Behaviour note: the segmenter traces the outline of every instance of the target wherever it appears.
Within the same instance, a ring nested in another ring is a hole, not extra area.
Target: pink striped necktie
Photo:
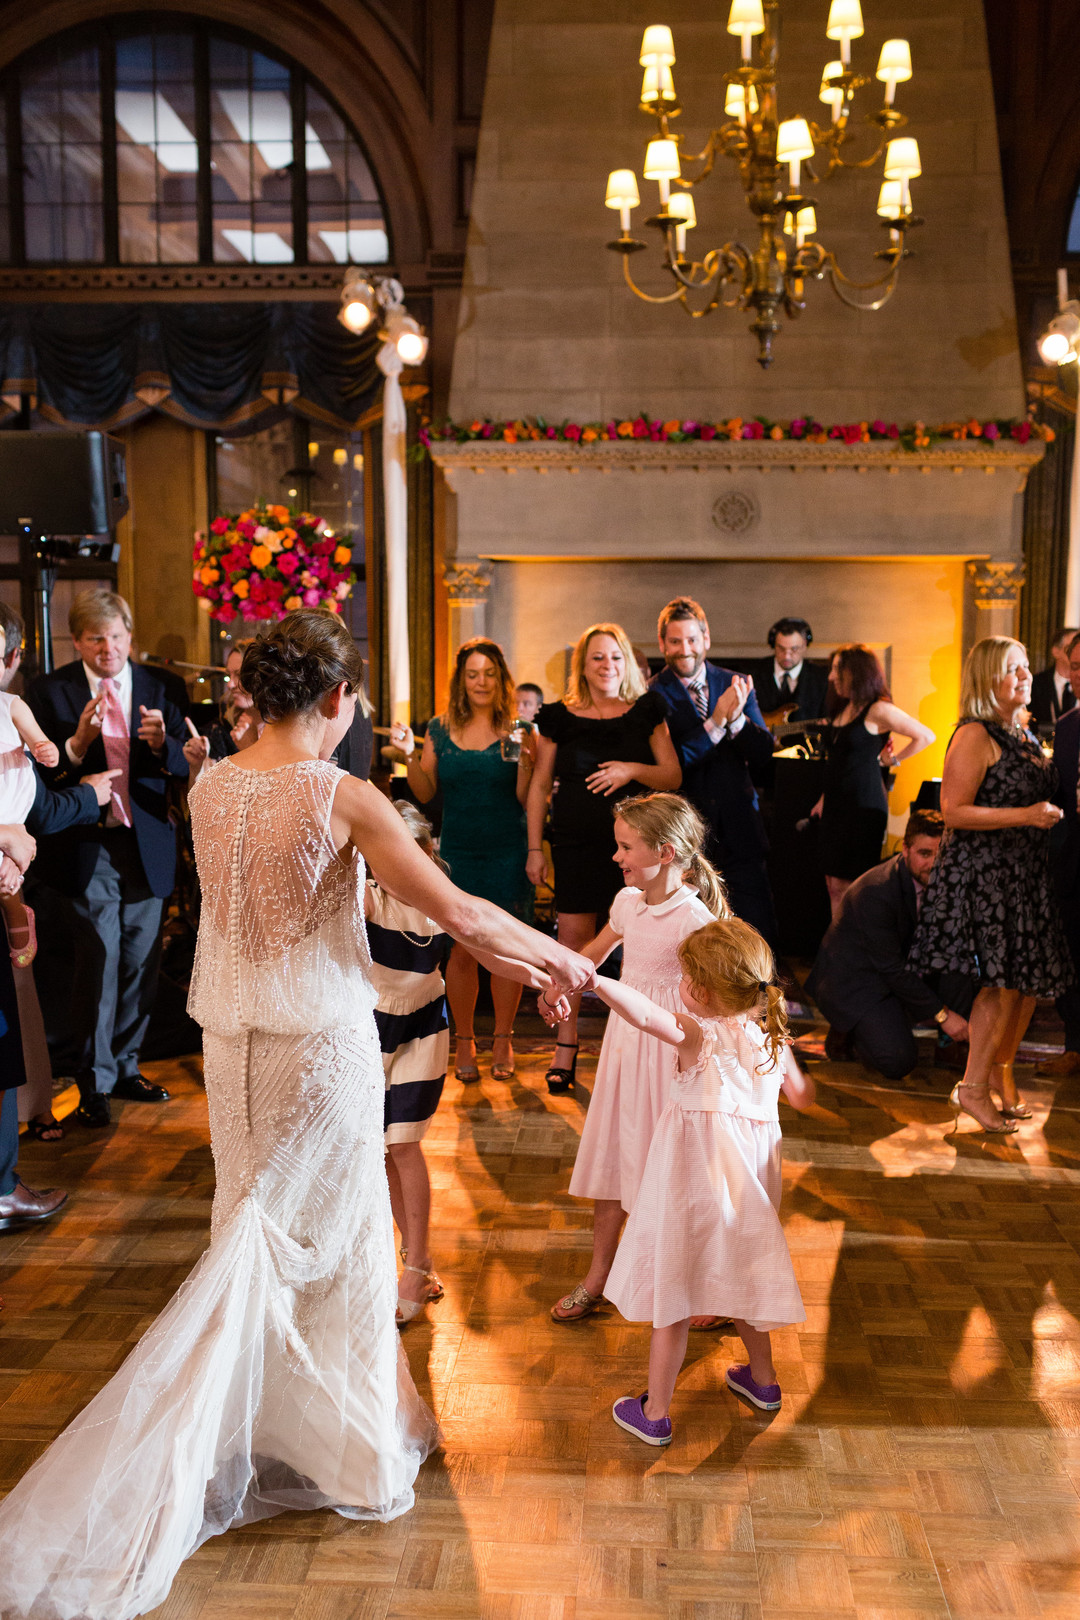
[[[100,690],[106,695],[102,709],[102,733],[108,769],[120,768],[121,774],[112,780],[110,813],[120,825],[130,828],[132,824],[129,788],[130,754],[130,735],[127,719],[119,699],[115,681],[109,677],[101,679]]]

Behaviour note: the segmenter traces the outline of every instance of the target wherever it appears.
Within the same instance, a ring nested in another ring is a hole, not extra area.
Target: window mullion
[[[117,167],[116,88],[116,70],[115,43],[110,33],[103,39],[100,46],[100,107],[101,117],[103,236],[104,260],[106,264],[119,264],[119,212]]]
[[[21,100],[21,73],[15,68],[8,77],[6,114],[7,122],[9,176],[8,180],[11,228],[11,242],[12,262],[19,267],[26,264],[24,163],[22,137]]]
[[[198,259],[201,264],[213,263],[213,237],[209,44],[206,29],[200,27],[195,31],[194,46],[195,105],[196,138],[198,149],[198,166],[196,192]]]
[[[308,220],[306,158],[306,100],[303,76],[295,67],[291,70],[290,87],[293,160],[291,174],[291,189],[293,233],[293,263],[308,264]]]

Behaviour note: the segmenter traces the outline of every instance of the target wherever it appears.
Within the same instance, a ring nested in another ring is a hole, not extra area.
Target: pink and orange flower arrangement
[[[296,514],[284,505],[259,505],[234,516],[218,516],[210,523],[209,532],[195,532],[193,590],[201,608],[217,621],[227,623],[236,619],[275,620],[300,607],[325,607],[339,613],[355,582],[351,537],[335,534],[322,518],[307,512]]]
[[[981,438],[989,444],[1011,442],[1027,443],[1030,438],[1050,442],[1055,438],[1053,429],[1029,416],[1019,420],[953,422],[931,427],[921,421],[903,426],[880,419],[825,426],[808,415],[786,422],[736,417],[720,422],[674,419],[659,420],[642,413],[632,418],[580,424],[568,421],[553,425],[540,417],[506,422],[480,418],[467,423],[428,424],[420,431],[421,442],[428,448],[436,441],[470,442],[479,440],[513,444],[545,440],[589,445],[601,441],[637,440],[664,442],[762,440],[822,443],[835,440],[848,445],[890,440],[911,451],[950,441]]]

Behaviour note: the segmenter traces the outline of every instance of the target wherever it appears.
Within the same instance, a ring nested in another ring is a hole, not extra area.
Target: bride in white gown
[[[383,1069],[375,1027],[363,913],[365,856],[383,886],[473,949],[517,961],[520,977],[570,990],[587,982],[591,965],[501,911],[456,889],[416,846],[383,796],[327,761],[351,722],[363,667],[340,620],[300,611],[285,619],[246,652],[241,679],[269,724],[251,749],[204,771],[192,787],[190,809],[204,903],[189,1007],[204,1029],[204,1063],[216,1179],[210,1248],[121,1368],[0,1505],[0,1613],[4,1620],[132,1620],[163,1601],[180,1564],[209,1536],[287,1509],[331,1508],[346,1517],[388,1520],[410,1509],[416,1472],[438,1436],[435,1421],[414,1388],[395,1323],[396,1272],[382,1138]]]

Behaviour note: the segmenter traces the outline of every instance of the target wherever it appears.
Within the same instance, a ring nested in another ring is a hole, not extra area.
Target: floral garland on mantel
[[[567,420],[555,425],[539,417],[502,421],[478,418],[468,423],[425,424],[418,437],[429,450],[434,443],[487,441],[507,444],[547,441],[584,444],[626,440],[675,443],[687,442],[772,440],[824,444],[831,441],[849,445],[891,441],[910,452],[941,443],[972,439],[992,444],[1013,442],[1024,444],[1033,439],[1048,443],[1056,439],[1054,430],[1031,415],[1021,419],[972,420],[931,426],[919,421],[904,427],[880,419],[826,426],[807,415],[784,423],[759,416],[748,420],[737,416],[722,422],[673,419],[659,421],[642,413],[632,418],[580,424]]]

